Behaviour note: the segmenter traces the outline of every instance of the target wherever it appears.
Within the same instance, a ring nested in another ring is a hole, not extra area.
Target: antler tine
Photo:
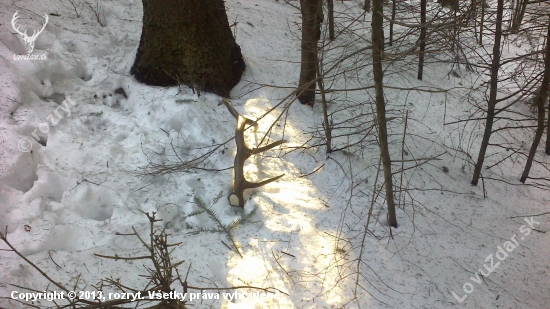
[[[26,31],[26,29],[24,33],[20,31],[18,26],[16,26],[16,20],[19,19],[18,11],[16,11],[15,14],[14,14],[11,22],[12,26],[16,32],[23,36],[27,36]]]
[[[238,121],[239,121],[239,116],[243,117],[246,125],[251,125],[254,127],[254,131],[256,132],[258,128],[258,126],[257,122],[243,116],[239,115],[239,114],[228,99],[224,98],[223,98],[221,102],[218,105],[224,104],[227,108],[232,116]]]
[[[45,13],[44,15],[45,21],[42,27],[39,31],[33,30],[33,36],[32,34],[31,38],[36,38],[45,28],[49,20],[49,18],[47,14]]]
[[[42,31],[44,30],[49,20],[49,17],[47,13],[44,13],[44,15],[45,21],[43,26],[41,30]]]
[[[263,181],[261,181],[257,183],[253,182],[245,181],[245,188],[250,189],[261,187],[267,184],[277,180],[282,177],[286,175],[285,174],[281,174],[281,175],[276,176]]]

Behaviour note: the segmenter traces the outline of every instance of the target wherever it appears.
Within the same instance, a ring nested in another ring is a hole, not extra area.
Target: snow
[[[247,202],[243,211],[232,208],[227,199],[231,186],[235,146],[233,140],[220,147],[203,165],[221,172],[185,171],[152,176],[143,174],[154,164],[174,165],[182,158],[204,153],[215,143],[223,143],[234,136],[235,121],[215,95],[203,93],[199,96],[186,87],[159,88],[140,85],[129,73],[140,39],[142,9],[140,1],[103,1],[102,27],[88,7],[78,16],[67,1],[1,3],[0,66],[0,225],[14,247],[57,281],[72,287],[80,274],[77,290],[94,291],[94,285],[104,278],[119,278],[127,285],[143,290],[146,261],[117,261],[97,258],[94,254],[128,256],[140,256],[147,253],[138,239],[117,234],[131,233],[133,228],[146,238],[150,224],[143,212],[152,212],[167,225],[171,243],[182,243],[173,250],[174,261],[184,260],[179,273],[189,272],[188,283],[193,286],[226,288],[247,285],[280,290],[274,298],[190,300],[193,308],[549,308],[549,215],[533,217],[537,222],[526,236],[524,217],[547,212],[550,199],[547,190],[518,184],[524,161],[504,162],[496,173],[509,183],[487,180],[475,188],[469,184],[473,169],[471,155],[477,156],[483,125],[442,125],[470,113],[472,106],[464,98],[466,86],[479,84],[479,75],[459,70],[460,78],[447,76],[452,66],[427,65],[422,82],[416,80],[414,69],[396,68],[386,71],[385,84],[397,87],[417,86],[446,89],[462,86],[446,93],[409,92],[386,89],[392,136],[391,152],[394,159],[437,158],[395,177],[409,190],[395,195],[405,206],[397,210],[399,228],[389,230],[382,195],[377,195],[383,181],[378,172],[378,150],[374,143],[376,130],[349,138],[336,129],[335,146],[341,147],[367,137],[361,144],[326,156],[324,146],[302,149],[304,143],[315,143],[322,134],[322,112],[319,105],[312,108],[294,103],[275,125],[269,139],[285,139],[288,143],[248,160],[244,170],[248,181],[259,181],[285,173],[284,177],[263,187],[246,192]],[[229,22],[239,21],[235,32],[247,65],[242,82],[233,89],[231,101],[240,114],[259,121],[258,132],[246,131],[247,144],[257,146],[284,108],[278,105],[296,86],[299,74],[299,12],[286,1],[231,1],[227,1]],[[43,291],[56,289],[12,251],[0,250],[0,297],[0,307],[22,309],[22,304],[9,300],[16,285]],[[366,129],[371,105],[355,106],[373,100],[373,89],[344,96],[330,95],[329,111],[334,113],[334,124],[349,118],[343,125]],[[47,61],[15,61],[12,55],[26,52],[8,23],[16,9],[31,29],[45,11],[51,19],[36,43],[34,54],[47,54]],[[227,224],[253,213],[233,231],[242,258],[224,234],[207,231],[219,227],[207,213],[191,215],[201,209],[195,204],[194,193]],[[490,253],[500,265],[480,280],[475,274],[485,264]],[[539,151],[532,174],[544,176],[550,160]],[[359,2],[336,2],[337,12],[360,14]],[[505,259],[499,261],[497,251],[515,236],[519,244]],[[368,69],[359,79],[347,80],[349,89],[370,82]],[[405,110],[409,112],[405,152],[401,151]],[[495,149],[490,150],[486,166],[500,160]],[[349,48],[362,48],[369,43],[359,36]],[[369,65],[367,52],[362,62],[344,62],[342,66]],[[367,26],[355,23],[356,30],[370,37]],[[533,133],[524,131],[518,140],[530,141]],[[466,294],[463,287],[471,291],[462,304],[457,300]],[[254,289],[238,289],[237,293],[257,293]],[[364,232],[369,217],[369,232]],[[394,169],[402,168],[397,160]],[[403,162],[405,168],[415,164]]]

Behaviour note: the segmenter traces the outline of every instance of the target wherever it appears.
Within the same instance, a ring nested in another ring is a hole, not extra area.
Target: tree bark
[[[524,171],[520,179],[521,182],[524,183],[528,177],[536,151],[539,145],[542,136],[544,131],[545,123],[545,102],[547,102],[550,83],[550,19],[549,22],[546,40],[546,48],[544,61],[545,65],[544,73],[543,77],[542,84],[537,94],[536,99],[536,103],[538,110],[538,123],[537,128],[533,142],[528,157]]]
[[[388,210],[388,224],[393,227],[397,227],[397,222],[396,217],[391,166],[391,160],[389,152],[385,105],[383,86],[383,71],[382,64],[384,39],[383,22],[383,18],[381,14],[383,11],[383,0],[373,0],[372,5],[372,25],[373,63],[373,69],[375,89],[377,119],[379,130],[379,144],[384,172],[386,199]]]
[[[457,36],[458,28],[458,19],[457,21],[458,13],[458,1],[457,4],[457,8],[453,10],[453,17],[454,21],[453,26],[453,35],[452,39],[451,52],[455,53],[455,46],[459,45],[458,44],[457,40],[458,40]]]
[[[548,121],[549,119],[547,126],[547,137],[546,141],[545,150],[546,155],[550,155],[550,101],[548,104]],[[548,41],[548,38],[547,39]]]
[[[327,4],[328,8],[327,9],[328,13],[329,29],[329,38],[331,41],[334,40],[335,36],[334,29],[334,5],[333,0],[327,0]]]
[[[390,31],[389,35],[390,35],[389,41],[389,45],[392,46],[393,44],[394,23],[396,16],[396,0],[392,0],[392,11],[390,25]]]
[[[547,133],[547,137],[545,147],[545,151],[546,155],[550,155],[550,102],[549,100],[548,107],[548,116]],[[547,38],[547,40],[550,40],[550,38]]]
[[[492,128],[494,121],[496,101],[497,101],[498,81],[498,74],[500,66],[500,50],[502,31],[503,7],[503,0],[498,0],[495,38],[493,49],[493,53],[491,71],[490,90],[485,130],[480,149],[477,162],[475,166],[473,178],[471,182],[472,185],[476,186],[478,182],[485,157],[486,152],[492,132]]]
[[[301,66],[299,82],[299,89],[297,93],[298,100],[303,104],[313,106],[315,100],[317,56],[317,47],[321,32],[321,23],[323,19],[322,0],[300,0],[302,17],[302,31],[301,54]]]
[[[521,26],[524,15],[528,1],[529,0],[522,0],[520,5],[519,0],[518,2],[515,11],[514,9],[514,13],[511,30],[510,28],[511,33],[517,33],[519,30]]]
[[[365,0],[363,8],[366,12],[370,12],[371,6],[371,0]]]
[[[326,97],[323,78],[322,78],[320,66],[321,66],[321,61],[318,61],[317,67],[316,67],[318,79],[317,80],[321,95],[321,101],[324,119],[323,124],[325,130],[326,146],[326,154],[332,153],[332,131],[328,115],[328,110]]]
[[[420,80],[424,79],[423,78],[423,73],[424,57],[426,42],[426,12],[427,0],[421,0],[421,23],[420,42],[419,61],[418,74],[417,78]]]
[[[441,5],[445,7],[449,7],[450,9],[455,10],[455,11],[459,9],[459,0],[438,0],[437,2],[441,4]]]
[[[214,93],[228,98],[230,91],[239,81],[245,68],[245,64],[240,49],[232,35],[229,25],[223,1],[217,0],[205,1],[201,0],[143,0],[143,26],[141,38],[135,61],[131,69],[131,73],[140,82],[155,86],[171,86],[185,84],[198,91],[202,90]]]
[[[479,45],[483,45],[483,31],[485,15],[485,1],[483,1],[481,5],[481,15],[479,33]]]

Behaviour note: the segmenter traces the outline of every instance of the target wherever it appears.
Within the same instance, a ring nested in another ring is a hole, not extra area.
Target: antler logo
[[[44,14],[45,22],[42,27],[39,31],[33,30],[33,34],[30,36],[27,35],[27,31],[26,29],[24,33],[20,31],[18,26],[16,26],[16,20],[20,17],[18,16],[18,12],[17,10],[13,16],[11,23],[14,30],[20,35],[24,42],[27,53],[30,54],[34,51],[35,42],[39,34],[43,33],[42,32],[45,28],[48,22],[49,18],[47,14]]]

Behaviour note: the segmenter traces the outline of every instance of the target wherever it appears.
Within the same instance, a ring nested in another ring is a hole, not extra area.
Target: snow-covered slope
[[[140,1],[102,1],[103,28],[87,6],[78,17],[69,1],[43,0],[0,4],[0,221],[0,226],[7,226],[8,240],[24,255],[57,281],[72,287],[80,274],[77,290],[95,291],[93,285],[103,278],[119,278],[128,286],[143,289],[144,261],[123,262],[97,258],[93,254],[139,256],[146,253],[138,239],[114,235],[133,231],[148,235],[149,223],[143,212],[157,211],[157,218],[167,221],[172,243],[182,243],[173,250],[174,260],[185,260],[180,272],[189,271],[188,283],[193,286],[226,288],[247,285],[281,290],[271,299],[204,299],[188,302],[192,308],[549,308],[549,215],[528,218],[548,211],[549,193],[532,187],[488,181],[476,188],[469,185],[473,167],[460,153],[450,150],[464,146],[454,127],[443,126],[443,117],[458,118],[468,107],[458,90],[447,94],[449,101],[445,104],[444,95],[387,91],[390,104],[400,118],[409,110],[406,160],[438,157],[404,175],[403,186],[409,190],[399,196],[405,207],[398,209],[399,228],[391,230],[384,223],[383,199],[378,195],[382,177],[377,180],[378,154],[376,147],[325,155],[323,147],[303,149],[312,131],[322,131],[322,110],[294,104],[275,126],[270,138],[288,140],[283,147],[249,159],[245,174],[252,182],[285,173],[285,177],[252,192],[243,212],[232,208],[225,197],[231,189],[234,142],[226,143],[204,164],[221,172],[180,172],[154,176],[144,174],[155,164],[170,165],[233,137],[235,121],[215,95],[203,94],[199,97],[189,89],[149,87],[137,83],[129,74],[140,38],[142,9]],[[238,22],[235,32],[248,66],[241,82],[232,92],[231,100],[239,112],[253,119],[260,117],[258,133],[247,132],[247,143],[256,146],[283,108],[263,116],[290,94],[299,77],[299,11],[291,5],[298,2],[227,0],[229,20]],[[22,308],[22,304],[9,300],[15,291],[24,292],[10,283],[38,290],[57,290],[13,252],[0,251],[0,284],[1,308]],[[16,10],[27,23],[37,26],[44,11],[50,15],[49,24],[37,40],[34,54],[47,54],[47,61],[14,60],[14,54],[25,53],[9,22]],[[197,208],[193,195],[200,196],[219,216],[224,225],[255,210],[234,232],[243,256],[229,248],[226,235],[205,230],[218,227],[206,213],[189,217]],[[427,67],[424,82],[412,81],[415,85],[448,88],[475,80],[475,76],[448,79],[447,68]],[[403,122],[391,127],[396,135],[391,153],[401,160]],[[502,174],[516,184],[521,167],[508,164]],[[339,11],[359,12],[361,3],[335,1]],[[386,83],[403,87],[402,80],[388,75]],[[363,100],[369,92],[351,95],[348,101]],[[478,126],[465,133],[477,139],[481,131]],[[367,234],[364,230],[372,203],[374,207]],[[500,248],[510,248],[510,243],[517,245],[505,257]],[[238,293],[257,292],[252,289],[238,289]],[[42,301],[42,306],[53,306],[52,302]]]

